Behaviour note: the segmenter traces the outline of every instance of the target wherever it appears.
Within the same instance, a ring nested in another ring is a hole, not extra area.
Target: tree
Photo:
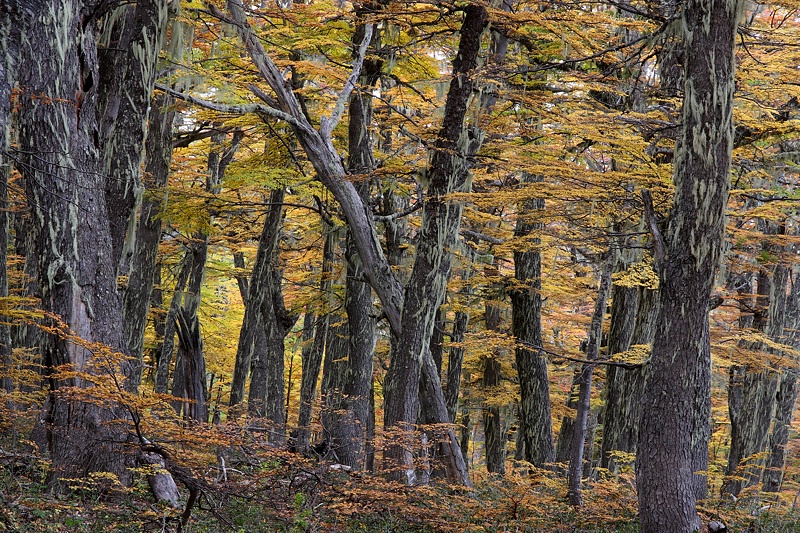
[[[734,45],[740,7],[738,2],[691,0],[681,14],[686,48],[697,52],[684,55],[685,88],[680,144],[677,148],[674,174],[675,196],[663,242],[654,220],[650,224],[653,235],[657,271],[660,277],[661,305],[642,403],[643,408],[637,454],[637,480],[642,530],[646,532],[689,532],[701,529],[695,506],[698,484],[704,484],[700,454],[707,456],[710,400],[710,350],[708,334],[709,299],[716,271],[721,257],[733,141]]]

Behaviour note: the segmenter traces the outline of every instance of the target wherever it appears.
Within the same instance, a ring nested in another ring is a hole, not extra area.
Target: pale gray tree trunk
[[[18,51],[18,37],[11,17],[4,7],[0,7],[0,42],[7,43],[5,53],[0,59],[0,297],[8,297],[8,275],[7,258],[9,222],[8,217],[8,182],[13,162],[8,153],[11,116],[11,96],[14,82],[13,78]],[[0,329],[0,388],[9,392],[13,390],[14,384],[10,374],[13,365],[11,332],[8,324],[1,324]]]
[[[587,422],[589,418],[591,395],[592,379],[595,363],[583,363],[581,367],[579,385],[579,394],[574,425],[574,432],[570,457],[568,483],[568,497],[571,505],[578,507],[583,505],[581,481],[583,471],[584,453],[587,438],[591,436],[587,434]],[[598,359],[602,333],[602,326],[611,280],[611,269],[609,264],[602,266],[601,278],[588,337],[586,356],[587,361],[594,361]]]
[[[667,230],[662,243],[653,222],[656,262],[660,277],[661,306],[641,404],[643,409],[637,454],[637,481],[641,528],[648,533],[689,533],[702,527],[696,509],[696,497],[701,483],[693,474],[702,462],[701,453],[706,457],[710,422],[710,350],[708,334],[709,298],[722,251],[733,139],[734,48],[740,3],[726,0],[689,0],[681,14],[684,42],[694,53],[685,55],[685,95],[682,116],[682,137],[677,148],[674,175],[675,197]]]

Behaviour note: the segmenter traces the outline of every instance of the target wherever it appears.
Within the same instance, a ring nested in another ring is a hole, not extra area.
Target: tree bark
[[[512,331],[516,340],[536,346],[542,346],[541,321],[541,255],[538,249],[539,239],[531,234],[542,226],[530,220],[534,212],[544,208],[544,200],[532,199],[522,203],[513,236],[520,241],[520,248],[514,251],[515,285],[511,291],[512,313]],[[519,436],[522,446],[524,460],[540,468],[555,460],[555,450],[553,440],[547,362],[536,352],[519,344],[515,349],[515,357],[520,386],[520,407]],[[533,180],[531,176],[525,175],[526,180]]]
[[[568,497],[571,505],[581,507],[583,502],[582,495],[581,479],[583,470],[584,452],[587,435],[587,424],[590,409],[592,378],[595,363],[583,363],[581,369],[579,391],[575,421],[575,430],[572,441],[568,481]],[[587,360],[594,361],[598,358],[602,334],[602,324],[605,312],[611,278],[611,267],[604,265],[601,273],[600,284],[591,323],[588,339],[586,354]]]
[[[146,153],[144,179],[146,193],[142,201],[139,217],[136,229],[135,252],[131,258],[127,285],[123,293],[123,324],[126,342],[133,355],[137,357],[140,367],[133,377],[138,385],[141,381],[141,364],[143,355],[145,330],[149,313],[157,263],[158,247],[161,239],[162,221],[160,217],[161,205],[161,195],[167,183],[172,155],[173,124],[175,113],[171,108],[174,99],[163,93],[151,100],[152,109],[146,142]]]
[[[126,353],[121,327],[122,309],[117,289],[111,234],[105,199],[105,178],[102,167],[96,117],[98,69],[93,20],[83,21],[93,7],[85,2],[53,1],[9,5],[18,11],[15,24],[25,25],[20,51],[18,80],[23,92],[19,98],[19,144],[18,167],[25,179],[26,191],[32,213],[44,309],[60,317],[73,334],[88,342],[102,343],[115,351]],[[105,471],[113,473],[125,484],[129,479],[122,448],[126,432],[110,422],[121,417],[117,405],[82,401],[79,394],[70,399],[59,393],[62,387],[82,387],[87,395],[91,394],[88,382],[78,378],[63,379],[53,372],[50,376],[51,400],[46,415],[49,425],[54,485],[60,485],[60,479],[81,477],[88,472]],[[43,349],[45,366],[53,371],[60,365],[70,365],[75,369],[99,376],[104,373],[93,351],[62,336],[52,336]],[[123,387],[130,387],[131,364],[121,361],[119,377]]]
[[[469,190],[467,155],[473,143],[480,142],[481,132],[465,128],[464,120],[474,81],[471,77],[477,62],[482,33],[488,22],[486,9],[475,5],[466,7],[457,56],[453,63],[453,76],[445,105],[444,120],[435,144],[435,149],[428,171],[430,182],[422,216],[422,225],[411,276],[406,289],[402,310],[402,326],[385,383],[385,400],[384,423],[387,428],[411,429],[416,421],[419,406],[418,391],[422,368],[428,366],[426,359],[431,356],[428,348],[436,312],[442,303],[449,277],[454,246],[461,220],[462,203],[445,199],[449,193]],[[414,484],[413,461],[410,442],[389,446],[383,455],[389,465],[400,467],[404,482]],[[453,447],[458,456],[454,461],[455,468],[447,474],[455,477],[450,481],[471,485],[469,477],[464,475],[466,468],[458,449]],[[431,391],[441,393],[441,385],[437,375],[436,382],[426,385]],[[438,407],[439,399],[444,406],[443,397],[431,399]],[[446,409],[438,422],[447,422]]]
[[[319,294],[322,304],[317,314],[317,321],[313,343],[309,350],[302,355],[302,373],[296,447],[301,451],[306,452],[310,446],[310,429],[312,408],[315,397],[329,325],[332,302],[331,298],[333,265],[335,260],[335,248],[336,234],[331,226],[323,222],[324,243],[323,247]]]
[[[685,56],[685,90],[681,139],[674,170],[675,196],[663,248],[657,243],[656,250],[664,250],[664,256],[655,253],[660,279],[661,305],[642,403],[642,413],[637,454],[637,480],[641,528],[646,533],[689,533],[702,527],[696,509],[697,482],[693,474],[701,460],[699,451],[707,452],[710,402],[710,350],[708,334],[708,314],[709,298],[722,250],[733,138],[734,48],[740,3],[724,0],[689,0],[681,14],[686,48],[696,52]]]
[[[98,48],[99,70],[98,124],[104,147],[101,159],[104,163],[104,173],[112,179],[106,180],[105,189],[107,216],[110,222],[112,243],[112,261],[119,265],[121,260],[127,265],[135,249],[136,210],[141,198],[141,166],[150,109],[150,100],[157,73],[158,58],[165,39],[171,3],[163,0],[138,0],[133,3],[122,3],[112,9],[104,19]]]

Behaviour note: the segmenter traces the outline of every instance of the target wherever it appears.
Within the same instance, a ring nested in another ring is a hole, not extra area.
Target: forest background
[[[687,531],[700,530],[796,531],[800,484],[794,409],[796,402],[800,285],[797,281],[798,6],[714,1],[660,2],[340,3],[336,2],[57,1],[0,5],[2,166],[0,248],[2,421],[0,519],[7,530],[448,531]],[[700,310],[683,327],[674,321],[691,307]],[[689,234],[674,229],[698,221]]]

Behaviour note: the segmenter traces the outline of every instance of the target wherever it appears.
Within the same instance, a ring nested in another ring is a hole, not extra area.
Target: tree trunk
[[[385,407],[384,418],[386,427],[410,430],[415,424],[419,407],[418,396],[421,370],[428,365],[429,352],[428,348],[436,313],[443,300],[452,260],[453,249],[460,225],[462,204],[445,198],[450,193],[469,189],[467,161],[464,156],[471,151],[471,143],[480,142],[480,132],[466,130],[464,123],[467,107],[474,84],[471,75],[477,63],[482,33],[487,23],[486,9],[479,6],[467,6],[462,27],[458,53],[453,64],[453,76],[445,107],[444,119],[428,171],[430,182],[422,217],[422,225],[413,268],[403,301],[401,328],[385,383]],[[389,445],[383,456],[389,465],[401,468],[401,478],[408,484],[414,484],[413,461],[410,442]],[[471,485],[463,459],[457,446],[448,449],[458,455],[452,459],[451,481]],[[441,395],[441,385],[436,375],[435,382],[426,385],[426,389]],[[437,407],[444,404],[444,396],[430,399]],[[445,407],[439,422],[448,422]]]
[[[696,52],[685,56],[685,93],[682,123],[682,138],[678,147],[674,173],[675,197],[663,244],[653,222],[656,263],[660,278],[661,306],[644,390],[637,456],[637,479],[641,528],[646,533],[688,533],[701,528],[696,508],[697,481],[693,474],[701,460],[700,451],[707,453],[710,412],[702,412],[710,406],[710,350],[708,334],[709,297],[722,251],[733,137],[734,49],[740,3],[723,0],[689,0],[681,14],[686,48]]]
[[[140,365],[143,357],[145,331],[150,307],[155,275],[157,268],[157,255],[162,232],[161,207],[161,195],[167,183],[172,155],[173,124],[175,113],[171,108],[174,99],[166,94],[161,94],[151,100],[152,109],[146,143],[146,154],[144,178],[146,193],[142,201],[139,218],[136,229],[135,252],[131,258],[127,285],[123,294],[123,324],[126,342],[132,354],[136,356]],[[137,384],[141,382],[141,366],[134,376]]]
[[[603,434],[601,454],[601,466],[615,472],[619,469],[620,465],[611,452],[636,453],[638,437],[638,425],[641,414],[639,402],[643,392],[644,380],[643,368],[633,368],[611,367],[607,369],[606,390],[606,404],[603,419]],[[609,347],[611,355],[629,349],[631,345],[650,345],[653,341],[654,323],[658,310],[658,291],[645,288],[634,288],[636,295],[634,300],[628,288],[615,288],[612,309],[612,321]],[[615,323],[628,322],[629,306],[634,309],[635,321],[629,345],[623,342],[625,337],[621,330],[614,330]]]
[[[154,389],[156,393],[167,394],[169,381],[169,373],[175,346],[175,338],[177,315],[180,309],[184,291],[187,283],[192,266],[192,255],[187,251],[182,261],[180,270],[176,279],[175,287],[165,321],[160,354],[157,365]]]
[[[583,468],[585,441],[587,437],[587,423],[589,416],[591,395],[592,377],[595,364],[591,363],[584,363],[581,369],[580,376],[579,395],[575,420],[575,431],[573,436],[568,478],[569,482],[568,496],[571,506],[582,507],[582,496],[581,479]],[[598,359],[599,349],[602,336],[602,324],[608,296],[611,278],[611,272],[610,265],[604,265],[601,273],[600,284],[591,323],[588,339],[586,354],[587,360],[594,361]]]
[[[461,346],[456,346],[464,342],[469,318],[468,313],[458,310],[455,314],[453,322],[450,345],[448,349],[448,363],[446,377],[446,385],[445,396],[448,413],[448,420],[451,424],[456,422],[456,415],[458,411],[458,407],[464,355],[465,349]]]
[[[485,358],[484,365],[484,371],[481,383],[485,397],[484,401],[483,416],[484,435],[486,451],[486,463],[488,472],[503,475],[505,471],[506,441],[501,420],[501,408],[496,405],[486,405],[487,401],[495,396],[502,378],[499,358],[502,354],[501,349],[496,348],[493,354]],[[487,298],[484,314],[486,331],[500,331],[501,321],[500,309],[490,303]],[[486,275],[497,274],[497,267],[496,263],[487,268]]]
[[[536,351],[519,344],[515,349],[515,357],[520,386],[520,409],[519,432],[523,453],[523,459],[538,467],[542,467],[555,460],[555,450],[553,440],[547,363]],[[541,255],[538,249],[539,239],[530,235],[542,226],[530,220],[533,213],[544,208],[544,200],[534,199],[523,202],[520,208],[514,235],[522,243],[528,239],[534,249],[526,245],[514,251],[515,278],[516,284],[511,292],[513,336],[519,341],[536,346],[542,346],[541,321]],[[534,180],[531,176],[525,175],[526,180]]]
[[[112,261],[119,266],[121,259],[127,265],[134,251],[137,205],[141,199],[142,188],[140,180],[142,159],[150,110],[150,100],[157,72],[158,58],[166,36],[170,3],[162,0],[138,0],[133,3],[120,3],[104,19],[98,49],[98,57],[100,61],[97,118],[104,149],[101,155],[105,175],[113,178],[105,181],[106,208],[111,230],[112,246]]]
[[[11,18],[6,12],[5,8],[0,7],[0,38],[7,48],[6,53],[0,59],[0,298],[8,297],[8,271],[7,260],[9,223],[8,218],[8,183],[12,162],[7,156],[9,145],[11,104],[11,93],[13,86],[12,74],[16,68],[14,64],[18,53],[16,41],[18,37],[11,38],[12,29]],[[14,391],[14,384],[10,375],[13,363],[11,332],[9,326],[5,323],[0,326],[0,388],[8,392]]]
[[[781,374],[771,367],[753,368],[747,365],[731,365],[729,370],[728,401],[731,430],[731,442],[722,493],[737,495],[744,488],[759,483],[765,460],[758,455],[767,450],[771,422],[775,414],[776,400]],[[776,342],[782,342],[787,301],[788,267],[777,265],[770,276],[763,268],[758,275],[757,293],[752,310],[753,315],[751,327],[762,332],[770,339]],[[777,229],[775,225],[764,221],[759,226],[766,226],[764,233],[775,234]],[[772,352],[769,348],[758,343],[745,348]]]
[[[789,429],[791,425],[798,392],[797,378],[798,372],[796,368],[787,368],[782,371],[776,398],[776,408],[772,431],[769,439],[768,456],[764,473],[762,491],[767,492],[780,492],[783,480],[786,457],[786,448],[789,438]],[[800,323],[800,279],[795,275],[791,285],[791,290],[787,299],[786,308],[784,330],[786,334],[784,342],[797,350],[800,345],[800,334],[798,330]]]
[[[126,352],[121,327],[122,309],[117,287],[111,235],[104,194],[105,180],[101,162],[96,117],[98,67],[95,44],[94,21],[84,22],[83,2],[42,1],[4,8],[3,17],[11,15],[6,9],[17,9],[14,23],[24,25],[20,53],[18,79],[23,92],[19,97],[19,169],[25,179],[26,192],[32,212],[43,305],[46,310],[60,317],[71,332],[90,343],[101,343],[118,352]],[[81,400],[81,394],[74,394],[71,400],[58,392],[63,386],[84,388],[88,397],[92,391],[87,382],[78,378],[63,379],[53,372],[50,376],[51,397],[47,417],[53,466],[52,483],[60,485],[60,479],[82,477],[88,472],[105,471],[113,473],[124,483],[130,479],[122,447],[127,432],[110,422],[121,417],[117,406],[106,400],[99,404]],[[107,359],[96,357],[93,351],[62,336],[52,336],[43,349],[45,366],[53,371],[60,365],[70,365],[76,369],[102,378]],[[130,388],[131,365],[124,361],[119,363],[122,387]]]
[[[322,304],[317,314],[317,321],[313,343],[309,350],[303,352],[302,363],[302,372],[296,448],[306,453],[310,445],[310,429],[312,408],[315,397],[329,325],[332,303],[331,299],[333,266],[335,259],[335,249],[336,233],[330,225],[322,223],[324,239],[319,293]]]

